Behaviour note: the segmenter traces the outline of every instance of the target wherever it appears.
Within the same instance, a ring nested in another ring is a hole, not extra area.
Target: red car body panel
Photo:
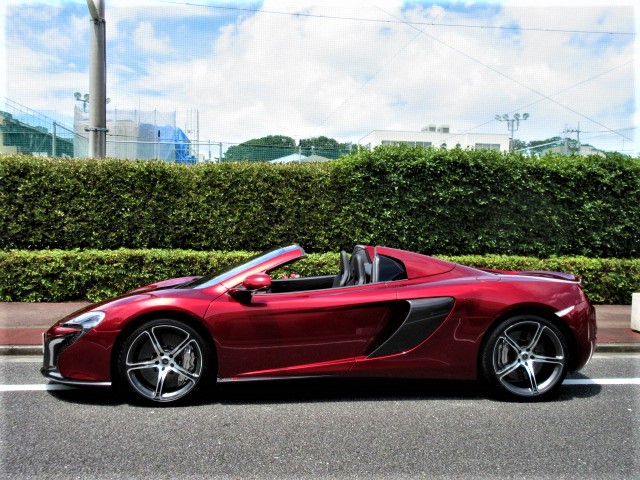
[[[570,347],[571,369],[577,370],[587,362],[595,348],[596,334],[595,313],[575,278],[543,272],[496,272],[484,271],[405,251],[384,247],[360,247],[366,254],[370,282],[382,271],[378,262],[392,259],[393,267],[404,271],[401,279],[335,287],[331,286],[332,276],[295,280],[283,285],[301,285],[305,282],[317,282],[318,288],[282,292],[266,291],[246,292],[248,301],[233,293],[241,291],[243,280],[252,274],[265,273],[303,257],[305,252],[298,246],[290,246],[237,267],[218,277],[183,277],[142,287],[120,297],[88,307],[61,320],[45,334],[45,375],[58,382],[110,382],[117,349],[127,332],[146,319],[172,317],[199,325],[207,332],[217,357],[218,379],[226,380],[322,375],[402,377],[470,380],[477,378],[479,355],[486,334],[499,320],[517,312],[534,311],[550,319],[566,333]],[[104,320],[87,332],[69,324],[73,319],[90,312],[105,312]]]
[[[395,290],[384,284],[379,285],[286,294],[254,295],[250,308],[240,306],[231,297],[211,305],[205,323],[214,325],[212,333],[216,341],[219,360],[219,376],[223,378],[253,375],[274,376],[280,369],[282,375],[300,374],[297,370],[307,373],[344,373],[378,333],[391,310],[390,302],[396,300]]]

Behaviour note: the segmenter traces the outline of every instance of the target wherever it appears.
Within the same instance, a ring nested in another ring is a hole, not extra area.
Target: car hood
[[[85,306],[78,310],[68,315],[57,323],[62,323],[83,313],[90,311],[105,309],[109,309],[125,305],[131,302],[141,301],[150,297],[149,293],[156,292],[162,290],[168,290],[177,287],[200,277],[196,276],[182,277],[162,281],[146,285],[135,289],[123,294],[95,303]]]
[[[135,289],[128,292],[126,295],[133,294],[144,293],[161,289],[171,288],[179,286],[201,277],[197,276],[190,276],[188,277],[181,277],[162,281],[146,285]]]

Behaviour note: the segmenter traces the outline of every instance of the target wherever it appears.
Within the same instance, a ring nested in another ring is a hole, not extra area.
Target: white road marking
[[[43,391],[66,390],[72,389],[75,387],[59,384],[25,384],[23,385],[19,384],[17,385],[0,385],[0,392],[32,391]]]
[[[640,378],[586,378],[582,379],[566,379],[563,383],[563,385],[640,385]],[[67,390],[76,389],[77,387],[66,385],[50,383],[51,384],[28,384],[0,385],[0,393],[5,392],[43,391]]]
[[[594,379],[587,378],[583,379],[566,379],[563,383],[563,385],[640,385],[640,378],[608,378]]]
[[[609,353],[595,353],[592,358],[592,360],[605,359],[636,359],[640,358],[640,354],[636,353],[622,353],[613,352]]]

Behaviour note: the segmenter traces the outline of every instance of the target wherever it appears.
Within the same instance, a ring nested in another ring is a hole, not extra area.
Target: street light
[[[509,150],[511,151],[513,148],[513,143],[514,131],[518,131],[519,127],[520,120],[524,121],[529,118],[529,114],[525,112],[522,116],[518,113],[515,113],[512,119],[508,114],[498,115],[495,116],[495,120],[507,123],[507,127],[510,132]]]
[[[86,112],[86,108],[88,103],[89,103],[89,94],[84,94],[84,96],[79,92],[75,92],[74,95],[75,100],[83,103],[83,111]]]
[[[75,92],[74,95],[75,100],[83,103],[83,111],[86,112],[87,105],[89,102],[90,96],[89,94],[85,94],[83,95],[79,92]],[[110,98],[106,98],[106,104],[110,103]]]

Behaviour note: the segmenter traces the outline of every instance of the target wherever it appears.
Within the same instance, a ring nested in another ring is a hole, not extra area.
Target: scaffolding
[[[191,142],[184,132],[176,126],[176,117],[175,112],[166,112],[116,109],[107,111],[107,133],[106,156],[110,158],[116,158],[142,160],[158,160],[181,163],[196,163],[196,158],[191,151]],[[86,138],[86,131],[89,121],[89,113],[76,105],[74,113],[74,149],[77,157],[86,157],[88,153],[88,144]]]

